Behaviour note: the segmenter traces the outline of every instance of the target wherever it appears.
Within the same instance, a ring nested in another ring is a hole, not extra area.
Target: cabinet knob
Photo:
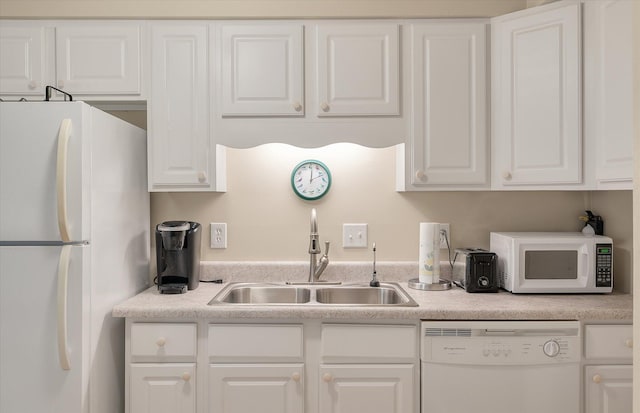
[[[301,376],[299,372],[294,372],[291,377],[292,380],[296,382],[299,382],[301,380]]]
[[[332,375],[329,373],[324,373],[322,376],[322,380],[327,383],[331,382],[333,379]]]
[[[629,348],[633,348],[633,339],[627,339],[624,341],[624,345]]]
[[[507,171],[505,171],[502,173],[502,177],[503,179],[508,181],[512,179],[512,175],[511,172]]]
[[[328,112],[330,111],[330,107],[328,103],[325,102],[321,104],[321,110],[324,112]]]
[[[602,378],[599,374],[595,374],[592,378],[592,381],[597,384],[601,383],[602,379]]]
[[[156,343],[158,347],[164,347],[166,343],[166,339],[163,337],[161,337],[157,339]]]
[[[63,89],[64,87],[64,80],[58,80],[57,85],[58,88]]]
[[[36,81],[30,81],[28,85],[28,88],[32,90],[36,89],[38,84],[37,83]]]
[[[206,182],[207,176],[205,172],[204,171],[200,171],[199,173],[198,171],[198,177],[197,175],[198,182],[202,183]]]
[[[189,382],[191,378],[191,374],[189,372],[185,372],[182,374],[182,378],[185,382]]]
[[[301,112],[303,107],[301,103],[299,102],[295,102],[293,105],[293,109],[297,112]]]
[[[427,175],[421,170],[416,170],[415,175],[416,179],[420,181],[425,182],[427,181]]]

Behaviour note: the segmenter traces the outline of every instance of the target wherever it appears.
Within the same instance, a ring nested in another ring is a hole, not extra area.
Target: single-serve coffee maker
[[[155,230],[157,265],[157,282],[159,293],[168,294],[184,293],[188,290],[192,290],[198,287],[199,282],[201,231],[201,226],[198,222],[180,221],[167,221],[157,225]]]

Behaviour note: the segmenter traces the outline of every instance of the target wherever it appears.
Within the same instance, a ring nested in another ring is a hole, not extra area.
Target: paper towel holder
[[[440,279],[438,283],[428,283],[420,282],[419,278],[415,278],[408,281],[408,287],[414,289],[426,291],[443,291],[451,289],[451,282],[444,279]]]

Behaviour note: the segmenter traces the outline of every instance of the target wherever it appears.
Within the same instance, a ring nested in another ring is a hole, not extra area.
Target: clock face
[[[292,187],[295,193],[301,198],[307,200],[315,200],[320,198],[327,193],[331,185],[331,175],[329,169],[321,162],[314,160],[306,160],[297,165],[292,171],[291,180]]]

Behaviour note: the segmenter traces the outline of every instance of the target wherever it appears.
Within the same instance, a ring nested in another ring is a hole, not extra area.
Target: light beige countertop
[[[226,285],[201,282],[198,288],[184,294],[170,295],[159,294],[155,286],[116,306],[113,310],[113,316],[140,319],[304,319],[344,319],[367,320],[375,319],[484,320],[556,320],[623,321],[632,322],[633,295],[620,293],[604,294],[514,294],[503,291],[498,293],[470,294],[457,287],[444,291],[422,291],[409,288],[407,281],[413,277],[413,264],[381,263],[377,268],[380,281],[397,282],[420,305],[416,307],[350,307],[318,304],[270,305],[208,305],[209,301]],[[221,278],[227,281],[258,281],[281,282],[287,280],[305,280],[298,275],[304,267],[297,263],[274,264],[265,269],[264,263],[253,263],[249,264],[229,263],[222,265],[218,263],[211,267],[203,266],[201,280]],[[370,266],[356,263],[333,263],[333,272],[328,270],[323,278],[334,281],[353,282],[369,280]]]

